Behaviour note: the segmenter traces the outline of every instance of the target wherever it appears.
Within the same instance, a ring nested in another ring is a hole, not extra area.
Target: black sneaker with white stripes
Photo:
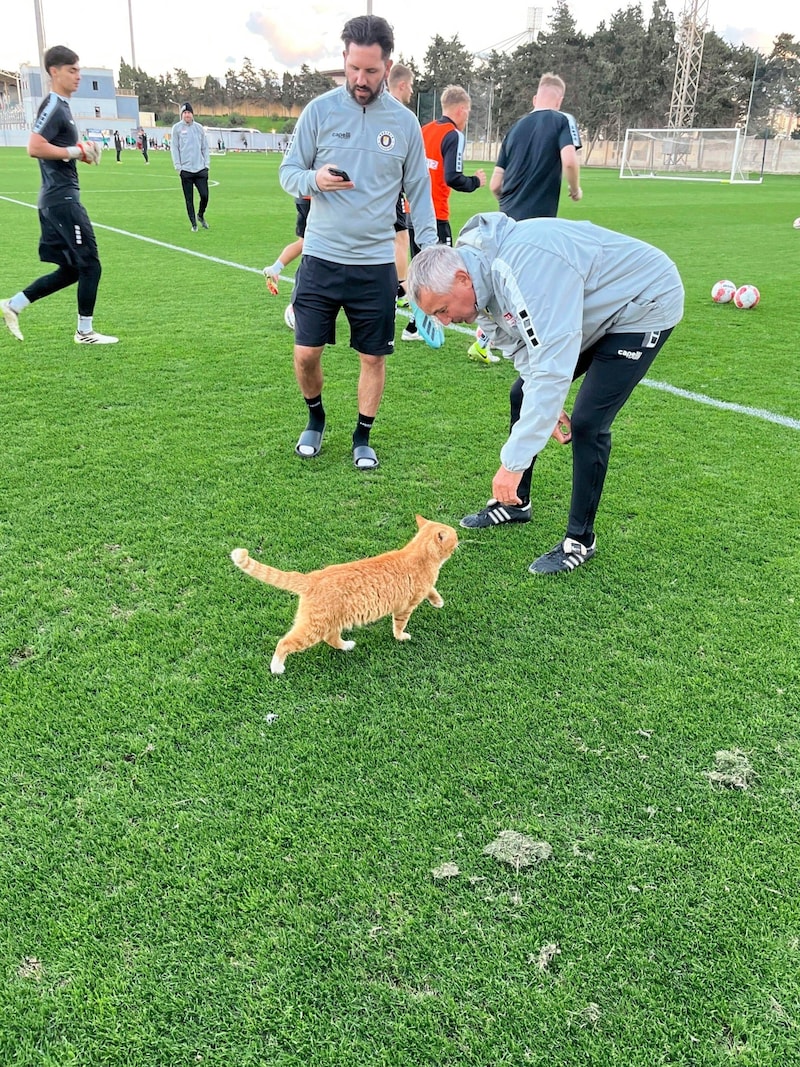
[[[535,574],[552,574],[572,571],[595,555],[596,549],[596,537],[590,546],[585,546],[575,539],[567,537],[563,542],[556,546],[552,550],[536,559],[529,567],[529,572]]]
[[[488,501],[486,506],[478,512],[464,516],[460,522],[460,526],[468,529],[486,528],[506,523],[525,523],[531,520],[531,507],[530,503],[523,506],[505,505],[492,498]]]

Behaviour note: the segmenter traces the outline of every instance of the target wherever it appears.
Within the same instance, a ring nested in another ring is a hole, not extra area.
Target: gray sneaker
[[[198,222],[202,228],[208,230],[209,226],[204,217],[198,215]]]
[[[0,312],[2,312],[3,318],[6,326],[13,336],[20,341],[24,339],[19,326],[18,315],[10,306],[9,301],[3,299],[0,303]]]
[[[563,542],[556,546],[552,550],[536,559],[529,567],[529,572],[535,574],[552,574],[572,571],[593,557],[596,551],[596,537],[588,548],[575,539],[567,537]]]
[[[531,503],[521,506],[505,505],[492,498],[488,501],[486,506],[478,512],[464,516],[460,522],[460,526],[468,529],[486,528],[506,523],[525,523],[531,520]]]

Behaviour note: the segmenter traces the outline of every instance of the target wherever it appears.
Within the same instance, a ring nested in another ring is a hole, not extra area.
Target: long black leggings
[[[588,536],[593,532],[595,516],[602,492],[611,450],[611,426],[617,414],[648,370],[672,331],[668,329],[661,332],[606,335],[580,355],[572,380],[585,376],[576,397],[571,417],[573,461],[573,482],[567,536],[574,537]],[[510,396],[512,427],[519,420],[523,397],[523,382],[519,377],[512,385]],[[524,505],[529,501],[533,468],[536,456],[521,478],[518,495]]]
[[[95,260],[79,268],[61,265],[53,273],[40,277],[23,291],[27,299],[32,303],[61,290],[77,282],[77,294],[78,314],[83,317],[91,317],[94,311],[102,270],[100,262]]]
[[[209,201],[208,171],[196,173],[181,171],[180,175],[188,216],[193,226],[197,224],[194,205],[194,188],[197,188],[199,196],[198,215],[203,218]]]

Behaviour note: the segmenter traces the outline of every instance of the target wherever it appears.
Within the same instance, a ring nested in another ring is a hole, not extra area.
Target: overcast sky
[[[42,0],[46,46],[63,43],[79,53],[82,66],[118,68],[120,56],[130,63],[132,56],[129,10],[132,14],[136,65],[152,76],[183,67],[193,77],[210,73],[222,78],[227,68],[239,69],[247,56],[258,69],[295,70],[303,63],[322,69],[338,64],[341,56],[340,30],[348,18],[366,11],[367,3],[350,6],[324,0],[269,3],[260,0],[189,0],[186,4],[168,0]],[[393,24],[396,39],[395,58],[414,59],[419,67],[435,33],[447,39],[457,34],[463,45],[474,52],[523,42],[531,7],[509,0],[481,3],[457,0],[373,0],[373,11]],[[732,44],[746,43],[768,52],[775,36],[784,32],[800,39],[800,4],[787,0],[709,0],[708,15],[710,26]],[[3,0],[4,11],[0,31],[0,69],[15,71],[23,62],[36,62],[37,42],[34,0]],[[592,34],[601,20],[630,5],[623,0],[571,0],[568,5],[581,30]],[[685,0],[667,0],[676,17],[682,13]],[[545,28],[553,5],[542,3]],[[651,11],[651,0],[642,0],[646,19]]]

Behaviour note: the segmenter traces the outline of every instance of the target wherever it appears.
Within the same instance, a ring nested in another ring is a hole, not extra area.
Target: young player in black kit
[[[78,323],[73,341],[83,344],[113,344],[118,338],[96,332],[93,327],[93,315],[101,273],[101,269],[94,232],[86,210],[81,203],[76,161],[99,163],[101,148],[95,141],[79,142],[77,128],[69,107],[69,100],[80,84],[80,70],[77,53],[64,46],[53,46],[45,52],[44,63],[52,83],[52,92],[41,102],[28,146],[28,155],[39,160],[42,182],[38,202],[40,226],[39,257],[44,262],[58,264],[55,271],[38,279],[8,300],[0,300],[0,309],[6,326],[19,341],[24,340],[18,321],[20,313],[33,303],[77,282]]]

